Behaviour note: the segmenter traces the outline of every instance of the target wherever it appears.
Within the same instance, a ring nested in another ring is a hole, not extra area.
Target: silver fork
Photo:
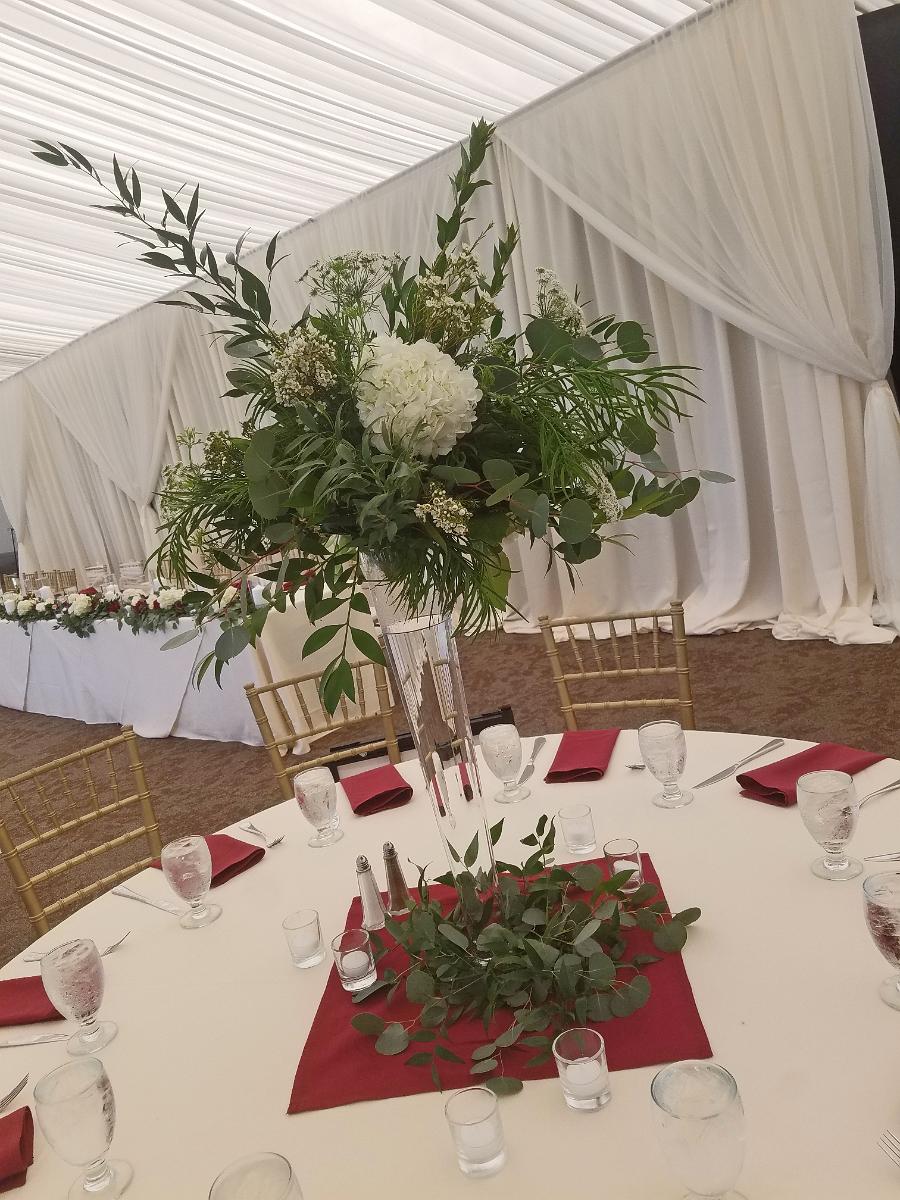
[[[284,834],[270,840],[264,832],[255,826],[252,821],[240,826],[240,829],[260,838],[264,842],[267,849],[275,846],[284,841]]]
[[[879,796],[883,795],[900,788],[900,778],[884,786],[869,793],[859,801],[859,808],[861,808],[870,800]]]
[[[886,1129],[883,1132],[878,1141],[879,1147],[888,1158],[893,1162],[895,1166],[900,1167],[900,1140],[890,1131]]]
[[[29,1079],[29,1075],[27,1075],[5,1096],[0,1101],[0,1114],[4,1111],[21,1092],[27,1086]]]
[[[119,939],[100,952],[101,957],[109,955],[117,949],[129,935],[131,931],[127,931]],[[51,952],[52,947],[44,951],[31,953],[24,955],[22,961],[25,962],[39,962],[47,954]]]

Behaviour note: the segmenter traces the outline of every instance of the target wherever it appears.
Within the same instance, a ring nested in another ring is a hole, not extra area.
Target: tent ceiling
[[[709,0],[316,0],[3,0],[0,10],[0,260],[4,285],[0,294],[0,378],[12,373],[93,328],[170,290],[165,275],[136,263],[131,248],[117,248],[115,216],[88,207],[98,198],[86,180],[43,164],[29,155],[30,138],[63,139],[105,167],[113,150],[124,163],[137,162],[145,185],[201,181],[204,187],[206,236],[217,246],[228,246],[249,226],[248,246],[336,204],[459,139],[476,116],[500,117],[706,6]],[[895,0],[859,0],[859,9],[881,8]]]

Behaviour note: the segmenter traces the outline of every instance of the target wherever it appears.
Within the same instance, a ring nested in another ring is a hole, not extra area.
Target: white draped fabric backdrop
[[[670,521],[644,516],[624,528],[639,535],[628,551],[612,547],[581,568],[575,590],[556,566],[548,573],[546,547],[516,544],[511,599],[528,629],[542,611],[574,618],[603,610],[655,606],[683,596],[689,631],[702,633],[771,622],[777,637],[827,637],[843,643],[889,641],[900,626],[900,552],[893,516],[900,510],[900,422],[887,374],[895,305],[887,206],[869,93],[851,0],[726,0],[723,4],[501,123],[485,167],[495,186],[476,193],[475,217],[520,224],[521,241],[502,303],[515,325],[535,307],[534,267],[545,264],[594,301],[596,310],[650,325],[662,360],[696,365],[703,402],[662,443],[663,458],[677,468],[709,467],[735,476],[734,485],[705,485],[698,500]],[[60,567],[141,557],[155,544],[154,496],[162,467],[177,458],[176,434],[187,426],[240,430],[241,410],[221,397],[227,363],[205,319],[182,310],[150,305],[89,334],[0,385],[0,498],[19,534],[23,566]],[[280,247],[294,255],[276,274],[272,292],[276,317],[289,324],[306,301],[296,279],[309,260],[352,248],[427,254],[432,244],[434,213],[446,207],[455,148],[289,232]]]

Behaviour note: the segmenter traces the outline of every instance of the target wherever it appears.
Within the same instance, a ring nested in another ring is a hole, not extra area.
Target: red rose
[[[146,611],[148,607],[147,603],[144,598],[139,599],[132,605],[133,611],[140,612]]]
[[[307,582],[311,581],[318,573],[318,568],[311,568],[301,573],[301,577]]]
[[[79,594],[85,595],[90,597],[94,597],[99,594],[97,590],[93,587],[87,587],[89,588],[82,589]]]
[[[111,613],[115,613],[120,611],[120,605],[118,601],[110,601],[107,605],[107,610]]]
[[[291,593],[295,585],[289,582],[283,582],[281,586],[284,593]]]

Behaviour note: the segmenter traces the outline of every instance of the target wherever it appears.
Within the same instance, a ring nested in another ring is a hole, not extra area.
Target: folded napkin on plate
[[[408,802],[412,798],[413,790],[392,763],[360,773],[351,775],[340,780],[354,813],[362,816],[376,813],[400,806]]]
[[[40,975],[31,976],[0,981],[0,1026],[7,1026],[36,1023],[62,1019],[48,997]]]
[[[33,1163],[33,1140],[34,1134],[32,1114],[28,1107],[24,1107],[0,1118],[0,1193],[25,1185],[28,1167]]]
[[[214,834],[205,836],[212,860],[212,887],[218,886],[259,862],[264,857],[265,849],[261,846],[252,845],[226,834]],[[157,868],[161,867],[160,860],[156,858],[151,865]]]
[[[774,762],[739,774],[735,777],[742,790],[742,795],[776,805],[791,806],[797,803],[796,789],[797,781],[805,773],[823,770],[836,770],[852,775],[881,760],[885,756],[852,748],[841,744],[822,743]]]
[[[555,758],[545,778],[546,783],[594,780],[602,779],[608,766],[620,729],[570,731],[563,734]]]

